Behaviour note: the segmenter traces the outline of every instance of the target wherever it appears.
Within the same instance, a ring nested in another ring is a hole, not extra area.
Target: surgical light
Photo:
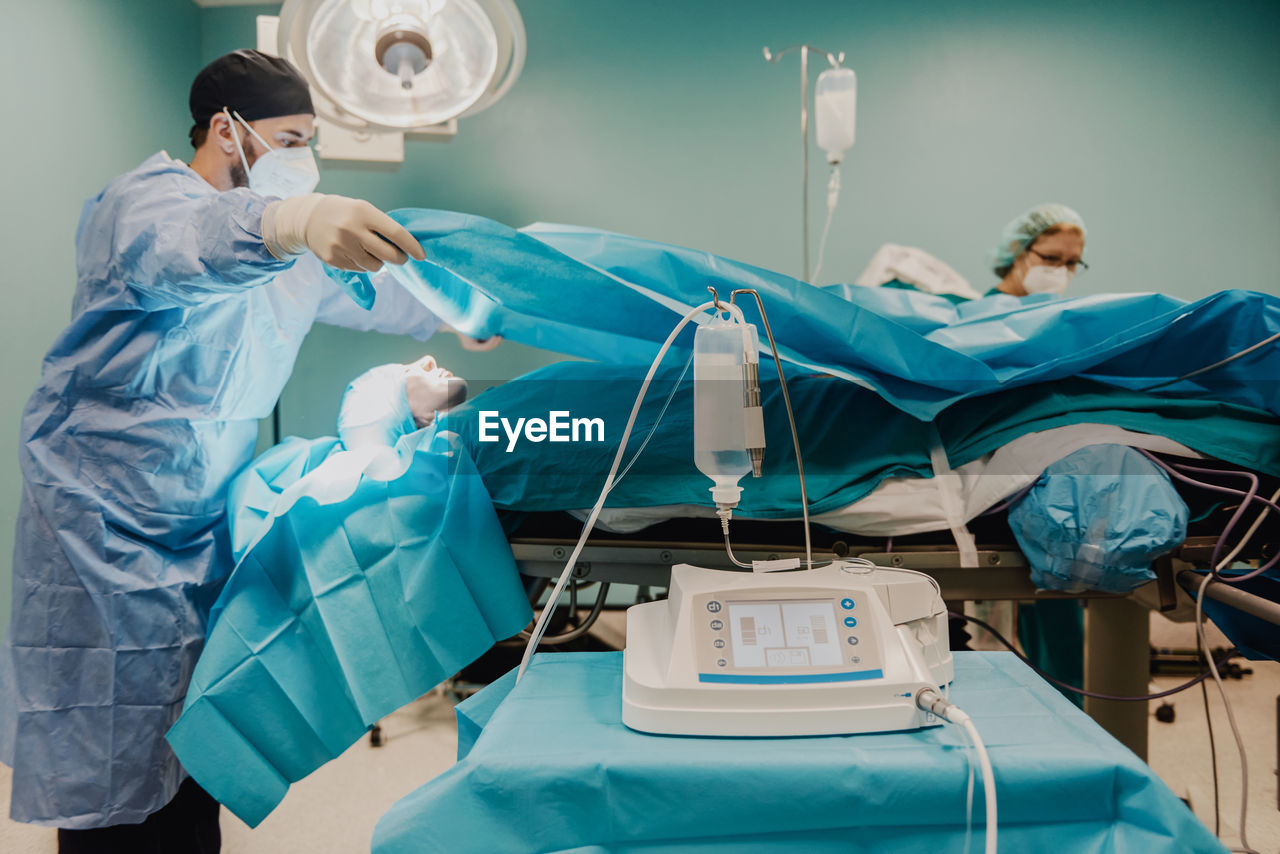
[[[352,130],[405,131],[437,126],[463,116],[473,115],[493,104],[509,90],[522,70],[525,52],[525,35],[522,18],[511,0],[286,0],[280,14],[277,38],[279,53],[293,62],[312,85],[318,115]]]
[[[375,48],[375,56],[379,64],[389,73],[395,74],[399,80],[403,89],[413,89],[414,78],[424,70],[433,58],[434,50],[426,35],[412,26],[403,26],[398,22],[394,22],[378,36]]]

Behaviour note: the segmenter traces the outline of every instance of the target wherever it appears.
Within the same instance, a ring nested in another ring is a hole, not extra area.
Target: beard
[[[229,168],[229,176],[233,187],[240,188],[248,186],[248,176],[242,163],[234,163]]]

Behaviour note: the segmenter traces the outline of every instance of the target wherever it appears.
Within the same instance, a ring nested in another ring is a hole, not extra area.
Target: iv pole
[[[808,56],[810,51],[814,51],[825,56],[833,68],[844,62],[845,53],[834,54],[819,49],[807,44],[800,44],[787,47],[775,53],[767,46],[763,48],[763,54],[766,61],[776,64],[787,53],[799,50],[801,62],[801,131],[802,153],[802,259],[803,280],[808,283],[810,275],[809,252],[809,194],[808,185],[809,179],[808,156]]]

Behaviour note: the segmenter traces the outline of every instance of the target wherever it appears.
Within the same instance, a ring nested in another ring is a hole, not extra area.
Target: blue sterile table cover
[[[966,751],[959,733],[951,727],[900,733],[812,738],[708,738],[655,736],[630,731],[620,721],[621,653],[540,654],[517,686],[509,675],[459,706],[459,764],[396,803],[375,827],[373,854],[585,852],[840,852],[961,852],[965,833]],[[972,715],[993,759],[998,799],[1001,851],[1106,852],[1221,852],[1226,850],[1147,766],[1009,653],[957,653],[952,699]],[[977,783],[972,851],[983,850],[982,786]]]
[[[491,502],[469,456],[454,447],[448,434],[426,429],[402,437],[394,447],[374,446],[348,452],[335,440],[289,440],[265,454],[233,486],[233,544],[240,561],[213,609],[207,644],[195,668],[183,713],[167,736],[185,769],[214,797],[251,826],[260,822],[283,797],[289,785],[343,752],[377,720],[414,699],[527,625],[532,613]]]
[[[1280,331],[1280,297],[1243,290],[1224,291],[1192,303],[1151,292],[1066,298],[994,296],[957,305],[940,297],[895,288],[816,287],[784,275],[703,252],[588,228],[540,224],[517,230],[483,218],[445,211],[406,208],[392,214],[422,242],[428,260],[390,269],[403,285],[454,328],[478,338],[499,334],[511,340],[600,361],[647,364],[681,315],[709,298],[707,285],[716,285],[722,298],[739,286],[759,289],[784,359],[870,387],[895,406],[925,420],[955,401],[1007,388],[1071,376],[1083,376],[1131,389],[1142,389],[1211,365]],[[1224,366],[1161,389],[1172,395],[1208,397],[1280,413],[1280,346],[1268,346]],[[750,298],[742,304],[747,318],[758,322],[758,312]],[[694,333],[691,327],[677,344],[688,349]]]

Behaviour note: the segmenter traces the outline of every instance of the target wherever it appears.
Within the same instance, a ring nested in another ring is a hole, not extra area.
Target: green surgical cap
[[[988,255],[988,264],[997,276],[1004,276],[1015,260],[1038,236],[1051,227],[1059,225],[1073,225],[1086,232],[1083,220],[1077,212],[1065,205],[1049,203],[1035,206],[1013,220],[1004,228],[999,245]]]

